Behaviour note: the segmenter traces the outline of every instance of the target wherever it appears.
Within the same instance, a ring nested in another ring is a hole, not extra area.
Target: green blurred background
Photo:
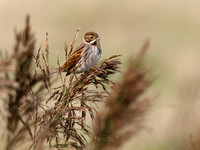
[[[85,32],[90,31],[95,31],[100,35],[103,52],[102,59],[110,56],[114,54],[122,54],[121,61],[124,63],[121,65],[123,71],[129,56],[137,52],[145,39],[150,38],[151,42],[147,57],[149,64],[153,64],[158,78],[152,86],[150,93],[155,93],[159,95],[154,102],[154,106],[149,112],[147,116],[146,123],[147,129],[136,136],[120,149],[131,149],[152,150],[156,149],[160,150],[171,149],[181,149],[191,134],[195,133],[200,124],[199,101],[198,103],[199,91],[200,63],[200,1],[196,0],[169,0],[167,1],[155,0],[76,0],[72,1],[68,0],[59,0],[55,1],[45,0],[28,0],[0,0],[0,48],[5,51],[10,51],[14,45],[14,28],[19,29],[23,27],[26,14],[30,14],[32,30],[35,34],[37,41],[37,49],[41,44],[45,47],[45,33],[49,32],[50,60],[50,64],[52,67],[56,66],[56,55],[58,51],[60,56],[60,61],[64,61],[64,42],[70,44],[78,27],[82,27],[76,44],[80,43]]]

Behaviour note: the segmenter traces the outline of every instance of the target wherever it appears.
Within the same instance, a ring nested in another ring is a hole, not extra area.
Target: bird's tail
[[[54,68],[56,69],[51,70],[50,74],[49,72],[50,75],[58,72],[58,68]]]
[[[58,68],[54,68],[56,69],[51,70],[50,74],[49,72],[50,75],[58,72]],[[67,76],[71,74],[70,72],[67,72],[66,75]]]

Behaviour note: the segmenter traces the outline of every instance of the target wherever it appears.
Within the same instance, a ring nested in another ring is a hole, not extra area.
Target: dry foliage
[[[145,67],[143,58],[149,44],[149,40],[145,42],[140,52],[137,56],[130,60],[128,68],[124,74],[121,83],[111,92],[111,96],[106,100],[107,104],[102,113],[98,117],[96,121],[95,130],[91,146],[90,144],[90,149],[94,150],[114,150],[118,148],[132,136],[144,128],[143,123],[144,115],[146,111],[147,111],[151,104],[151,98],[144,98],[139,100],[139,96],[141,96],[145,90],[150,86],[151,80],[149,77],[149,71]]]
[[[6,120],[6,126],[1,124],[3,130],[1,135],[6,144],[2,144],[3,149],[11,150],[21,146],[21,149],[50,149],[54,147],[59,149],[64,148],[69,148],[81,150],[87,146],[91,149],[114,149],[118,147],[143,127],[142,122],[144,114],[150,105],[149,98],[138,101],[138,98],[150,84],[151,80],[147,76],[148,72],[143,63],[143,56],[148,46],[146,42],[139,55],[134,59],[130,60],[128,68],[124,75],[123,79],[119,85],[108,78],[111,75],[120,72],[119,67],[121,63],[118,58],[121,55],[115,55],[102,61],[85,73],[77,76],[72,74],[68,77],[62,75],[65,73],[58,72],[56,80],[59,79],[62,81],[62,85],[53,88],[55,80],[51,79],[48,62],[49,56],[48,33],[46,35],[46,41],[45,50],[43,51],[41,45],[37,51],[35,51],[35,39],[30,29],[29,20],[27,16],[24,31],[14,33],[16,37],[16,42],[13,53],[9,56],[2,57],[0,61],[0,99],[2,102],[0,108],[0,116],[2,120]],[[91,136],[91,128],[87,123],[88,118],[95,119],[97,122],[92,140],[92,144],[88,146],[88,140]],[[64,47],[66,58],[70,56],[73,51],[74,44],[78,36],[79,28],[74,38],[71,43],[69,53],[67,46]],[[97,116],[97,111],[96,102],[106,102],[105,112]],[[58,55],[57,57],[57,64],[60,66]],[[105,137],[111,139],[113,140],[104,140]],[[112,93],[109,89],[113,89]]]
[[[16,41],[13,53],[10,57],[3,58],[2,56],[0,63],[0,80],[2,81],[0,87],[1,93],[0,98],[2,102],[3,100],[3,105],[5,109],[1,109],[2,115],[5,114],[7,115],[1,116],[3,120],[7,119],[6,123],[7,127],[2,130],[6,130],[6,144],[5,148],[8,150],[13,149],[18,146],[21,141],[25,141],[28,134],[33,141],[34,137],[32,130],[31,132],[31,127],[34,123],[33,116],[38,107],[39,103],[40,103],[38,97],[36,93],[43,92],[44,86],[43,82],[42,82],[41,78],[35,78],[35,77],[31,68],[32,68],[35,40],[32,33],[30,31],[29,18],[27,15],[26,21],[26,25],[23,31],[15,33],[15,37]],[[33,91],[33,87],[37,84],[40,87]],[[8,113],[3,113],[2,110],[6,112]]]

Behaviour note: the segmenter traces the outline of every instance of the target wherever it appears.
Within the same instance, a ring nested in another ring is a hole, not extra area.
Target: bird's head
[[[85,34],[83,40],[86,44],[88,44],[97,45],[97,44],[100,39],[100,38],[97,33],[93,32],[88,32],[86,33]]]

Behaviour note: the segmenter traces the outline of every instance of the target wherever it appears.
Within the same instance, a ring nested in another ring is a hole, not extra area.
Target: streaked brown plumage
[[[65,75],[69,75],[71,73],[81,73],[86,71],[92,67],[97,63],[101,56],[102,51],[100,45],[100,39],[97,33],[93,32],[87,32],[84,36],[82,44],[77,48],[67,61],[66,61],[62,64],[60,68],[56,68],[51,71],[50,74],[56,73],[56,72],[61,71],[65,71],[68,73]]]

